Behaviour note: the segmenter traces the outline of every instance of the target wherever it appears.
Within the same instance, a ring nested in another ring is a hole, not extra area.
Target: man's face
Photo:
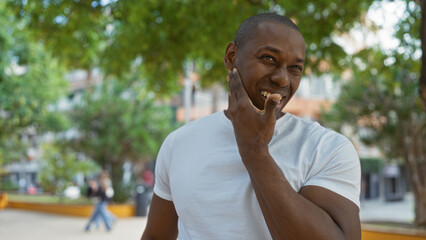
[[[277,93],[281,95],[282,99],[276,107],[276,116],[279,117],[282,115],[281,111],[295,93],[298,88],[301,79],[304,66],[305,48],[305,43],[303,37],[298,31],[291,28],[286,25],[272,21],[266,21],[259,24],[256,31],[243,47],[237,47],[234,66],[237,68],[249,97],[254,105],[260,109],[264,109],[264,105],[268,94]]]

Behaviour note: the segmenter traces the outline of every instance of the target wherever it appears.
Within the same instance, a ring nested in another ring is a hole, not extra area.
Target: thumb
[[[275,118],[275,108],[279,102],[282,98],[280,94],[274,93],[275,94],[270,94],[267,99],[265,103],[265,114],[266,114],[268,118],[273,117]]]

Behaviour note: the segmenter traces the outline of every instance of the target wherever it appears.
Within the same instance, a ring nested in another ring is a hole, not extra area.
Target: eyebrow
[[[281,54],[281,50],[278,49],[271,46],[262,46],[262,48],[261,46],[257,52],[258,54],[261,51],[269,51],[277,54]],[[306,61],[302,58],[298,58],[297,57],[296,62],[304,64],[305,62]]]
[[[281,53],[281,50],[278,49],[270,46],[262,46],[262,48],[261,46],[257,52],[264,51],[264,50],[273,52],[279,54]]]

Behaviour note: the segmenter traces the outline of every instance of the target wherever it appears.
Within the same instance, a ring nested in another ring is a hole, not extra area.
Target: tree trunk
[[[426,226],[426,196],[425,191],[422,191],[419,195],[415,196],[415,225],[420,226]]]
[[[114,185],[114,183],[116,184],[121,183],[123,178],[123,165],[121,161],[111,161],[111,178],[113,182]]]
[[[414,211],[415,215],[414,225],[419,226],[426,227],[426,164],[425,153],[426,147],[423,141],[426,130],[423,122],[414,120],[414,122],[400,126],[403,132],[402,138],[400,138],[400,144],[402,149],[404,162],[406,167],[407,176],[410,183],[415,200],[415,207]]]
[[[419,93],[424,110],[426,111],[426,11],[425,0],[420,0],[416,2],[418,2],[421,8],[421,18],[420,35],[422,51],[421,71],[419,81]]]

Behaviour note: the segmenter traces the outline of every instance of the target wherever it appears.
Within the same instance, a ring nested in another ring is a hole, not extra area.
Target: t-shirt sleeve
[[[304,185],[312,185],[324,187],[350,200],[360,207],[360,198],[361,170],[359,158],[356,150],[350,141],[348,140],[335,150],[314,175],[308,179]]]
[[[172,196],[170,186],[170,181],[169,174],[171,159],[171,148],[173,144],[172,137],[171,133],[164,141],[161,147],[158,155],[156,161],[155,174],[155,178],[154,193],[158,196],[166,200],[172,201]]]

